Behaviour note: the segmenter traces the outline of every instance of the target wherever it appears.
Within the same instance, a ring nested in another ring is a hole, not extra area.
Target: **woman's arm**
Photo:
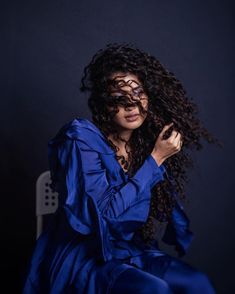
[[[62,205],[70,225],[75,231],[84,235],[95,235],[94,244],[98,249],[102,257],[102,259],[106,261],[112,258],[113,254],[112,252],[115,240],[131,240],[135,232],[147,219],[150,205],[151,189],[156,183],[164,179],[164,169],[162,165],[161,169],[151,155],[147,157],[143,164],[133,177],[120,185],[116,185],[109,181],[107,175],[107,170],[103,165],[99,152],[88,146],[84,140],[72,139],[67,137],[49,144],[49,163],[53,181],[58,184],[58,191],[62,199],[65,199]],[[107,156],[114,156],[112,154]]]
[[[151,188],[159,182],[164,179],[163,173],[164,169],[160,168],[151,154],[146,159],[135,175],[126,182],[118,186],[114,186],[107,180],[107,171],[103,166],[98,152],[91,149],[84,142],[77,140],[67,140],[61,147],[60,154],[67,154],[66,165],[66,180],[68,191],[67,203],[71,203],[71,198],[77,197],[74,194],[84,193],[95,201],[102,215],[112,218],[121,218],[121,216],[127,212],[130,213],[130,211],[135,212],[135,209],[139,210],[143,202],[149,202],[151,195]],[[146,212],[139,215],[136,214],[136,219],[145,221],[146,217]]]

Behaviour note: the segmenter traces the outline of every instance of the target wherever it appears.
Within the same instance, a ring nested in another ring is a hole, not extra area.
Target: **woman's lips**
[[[138,119],[139,114],[133,114],[135,115],[130,115],[125,117],[126,120],[130,122],[134,121]]]

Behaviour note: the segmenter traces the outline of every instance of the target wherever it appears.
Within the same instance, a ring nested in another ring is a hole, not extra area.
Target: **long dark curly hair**
[[[173,128],[182,134],[183,146],[180,152],[168,158],[164,161],[164,165],[167,171],[168,177],[154,186],[151,192],[151,201],[148,219],[138,230],[143,240],[147,244],[156,239],[157,231],[156,221],[165,223],[171,220],[171,212],[175,205],[175,199],[173,192],[177,194],[181,200],[186,200],[185,191],[185,184],[188,180],[186,169],[194,166],[193,161],[188,151],[193,149],[200,150],[202,147],[200,140],[203,138],[210,143],[215,143],[222,147],[223,145],[218,139],[214,138],[202,124],[197,116],[199,111],[197,105],[187,95],[181,83],[172,72],[168,71],[154,56],[142,51],[135,46],[129,43],[109,43],[104,49],[100,49],[93,57],[90,63],[85,67],[81,83],[80,90],[89,92],[88,104],[92,114],[93,123],[100,129],[109,142],[111,147],[118,152],[118,147],[114,145],[112,141],[108,139],[108,135],[112,133],[118,138],[118,133],[112,121],[113,117],[117,111],[117,104],[114,100],[110,100],[109,86],[110,84],[110,75],[116,72],[131,73],[136,75],[141,82],[145,92],[148,96],[148,107],[146,119],[140,127],[134,130],[130,139],[126,144],[129,159],[128,163],[123,156],[124,167],[128,170],[129,177],[133,175],[143,163],[146,158],[152,151],[156,140],[159,134],[165,125],[174,122]],[[115,108],[113,112],[107,111],[107,105],[111,105]],[[172,127],[165,135],[165,139],[171,135]],[[140,104],[139,109],[143,111]],[[117,155],[117,159],[121,159]]]

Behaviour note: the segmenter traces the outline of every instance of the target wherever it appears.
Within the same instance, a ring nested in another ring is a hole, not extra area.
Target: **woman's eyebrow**
[[[128,81],[122,80],[124,79],[116,80],[118,79],[113,79],[114,87],[115,88],[111,90],[111,93],[116,95],[118,96],[122,96],[126,94],[131,95],[131,93],[139,95],[140,90],[141,91],[144,91],[142,84],[141,84],[137,81],[130,79]],[[126,86],[130,88],[130,90],[123,90],[122,88]],[[132,85],[133,83],[137,86]]]

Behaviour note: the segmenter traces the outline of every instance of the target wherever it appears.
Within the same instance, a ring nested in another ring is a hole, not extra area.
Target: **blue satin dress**
[[[156,241],[146,246],[136,232],[139,227],[146,222],[149,212],[151,192],[152,187],[169,176],[164,165],[159,166],[150,154],[133,177],[128,177],[115,157],[115,153],[99,129],[89,119],[75,118],[61,128],[55,137],[48,142],[49,163],[52,179],[55,189],[59,194],[59,207],[46,229],[37,240],[25,282],[23,294],[36,293],[50,294],[69,293],[89,294],[146,293],[200,293],[208,294],[215,293],[213,286],[206,275],[185,263],[178,258],[173,257],[160,250]],[[193,237],[192,233],[189,229],[189,221],[179,200],[172,213],[172,219],[168,224],[162,239],[166,243],[174,246],[180,257],[184,255]]]

